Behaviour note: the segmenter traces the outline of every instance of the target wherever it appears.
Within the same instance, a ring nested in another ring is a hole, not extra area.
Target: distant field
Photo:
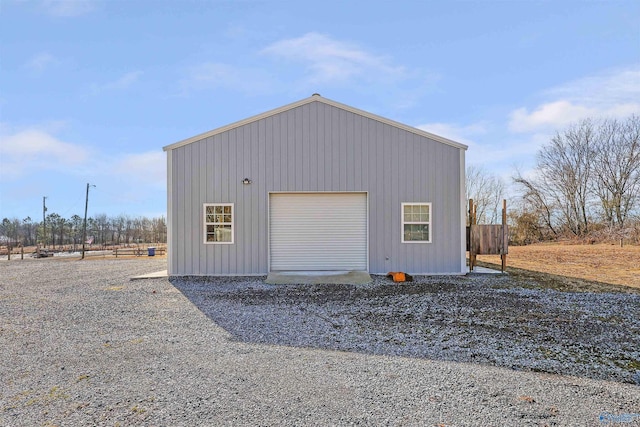
[[[618,285],[622,285],[640,288],[640,246],[625,246],[601,244],[591,245],[542,244],[523,246],[510,246],[506,264],[511,267],[563,276],[583,279]],[[500,265],[500,256],[478,256],[478,261]]]

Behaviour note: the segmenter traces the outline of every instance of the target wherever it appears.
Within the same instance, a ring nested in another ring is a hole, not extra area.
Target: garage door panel
[[[270,195],[270,250],[272,271],[291,270],[367,270],[367,204],[366,193],[281,193]]]

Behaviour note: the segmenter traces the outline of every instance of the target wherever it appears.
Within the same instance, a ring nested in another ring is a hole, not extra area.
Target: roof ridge
[[[323,97],[319,93],[315,93],[309,97],[300,100],[229,124],[191,137],[163,147],[164,151],[172,150],[198,141],[239,127],[308,104],[312,102],[319,102],[374,120],[408,131],[413,133],[457,148],[467,150],[467,146],[458,142],[440,136],[369,112]]]

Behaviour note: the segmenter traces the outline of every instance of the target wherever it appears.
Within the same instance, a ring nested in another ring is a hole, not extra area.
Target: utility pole
[[[43,248],[46,249],[47,240],[46,223],[46,210],[47,212],[46,203],[46,196],[43,196]]]
[[[82,254],[81,259],[85,259],[85,252],[86,232],[87,214],[88,208],[88,204],[89,190],[90,186],[96,187],[94,186],[96,185],[91,185],[87,182],[86,193],[85,209],[84,218],[83,232],[82,247]]]

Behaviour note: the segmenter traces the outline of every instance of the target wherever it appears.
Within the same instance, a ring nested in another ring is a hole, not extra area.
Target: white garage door
[[[332,271],[355,270],[363,271],[367,269],[367,198],[366,193],[277,193],[270,195],[270,249],[271,271],[313,271],[328,270]]]

